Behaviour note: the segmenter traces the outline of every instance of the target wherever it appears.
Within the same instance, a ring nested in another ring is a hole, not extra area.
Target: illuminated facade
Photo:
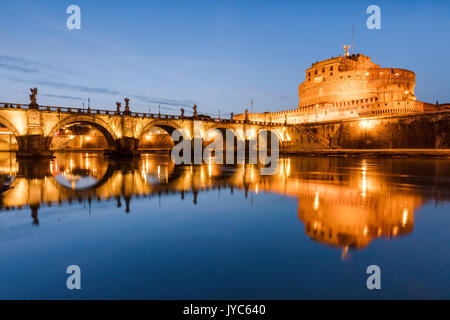
[[[249,115],[249,120],[294,124],[299,123],[318,122],[365,117],[401,115],[420,113],[433,110],[436,106],[426,103],[417,101],[414,94],[415,80],[415,73],[408,70],[396,68],[383,68],[372,62],[370,57],[360,54],[347,55],[335,57],[314,63],[305,71],[305,81],[300,84],[298,89],[299,101],[298,108],[276,112],[269,112]],[[245,115],[237,115],[238,119],[243,118]]]

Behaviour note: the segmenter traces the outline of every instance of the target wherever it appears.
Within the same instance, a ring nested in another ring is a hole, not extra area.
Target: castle
[[[360,54],[348,54],[348,46],[344,46],[346,55],[331,58],[314,63],[306,71],[305,81],[300,84],[298,89],[299,101],[298,108],[276,112],[254,113],[247,115],[248,120],[253,121],[294,124],[321,122],[366,117],[404,115],[436,110],[436,105],[418,101],[414,95],[415,79],[415,73],[409,70],[394,68],[383,68],[372,62],[370,57]],[[234,119],[242,120],[247,117],[243,114],[239,114]]]

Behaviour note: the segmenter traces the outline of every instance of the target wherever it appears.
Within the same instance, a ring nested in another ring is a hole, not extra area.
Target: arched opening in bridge
[[[258,131],[258,149],[262,149],[266,148],[269,152],[270,154],[271,149],[275,147],[275,143],[279,149],[280,149],[282,140],[281,140],[279,135],[273,131],[265,129],[263,129]]]
[[[0,122],[0,151],[16,151],[20,148],[18,148],[18,143],[15,136],[13,132]]]
[[[139,140],[138,149],[144,151],[157,151],[170,152],[174,146],[174,142],[171,136],[176,129],[170,126],[160,125],[156,126],[153,126],[144,131],[144,132]]]
[[[50,150],[55,151],[102,151],[107,150],[114,146],[114,139],[106,129],[97,124],[85,122],[75,122],[64,125],[56,131],[51,138]]]
[[[204,148],[214,143],[216,148],[211,154],[213,157],[217,153],[222,153],[223,163],[233,164],[237,163],[238,148],[242,149],[242,154],[245,154],[245,146],[244,142],[234,130],[222,127],[218,127],[209,130],[204,133],[203,138],[203,144]],[[221,142],[218,142],[220,138]]]

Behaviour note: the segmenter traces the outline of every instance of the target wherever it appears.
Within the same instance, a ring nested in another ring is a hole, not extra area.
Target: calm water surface
[[[11,188],[3,192],[0,205],[0,298],[53,298],[236,299],[361,298],[450,298],[450,250],[450,159],[408,159],[289,157],[280,160],[277,174],[270,176],[261,176],[257,165],[221,166],[213,165],[191,166],[174,166],[167,155],[146,155],[135,161],[110,161],[95,153],[58,154],[54,160],[25,162],[16,160],[13,154],[3,153],[0,157],[0,179]],[[69,291],[66,287],[66,267],[73,264],[81,266],[82,290]],[[373,263],[381,267],[381,290],[369,291],[366,286],[366,268]]]

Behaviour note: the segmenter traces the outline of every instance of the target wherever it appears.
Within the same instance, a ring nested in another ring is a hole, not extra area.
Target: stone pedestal
[[[18,158],[49,158],[53,157],[53,152],[49,150],[47,143],[47,139],[42,135],[28,135],[24,136],[20,136],[16,137],[19,145],[19,149],[16,154]]]
[[[110,150],[105,152],[106,157],[107,156],[114,157],[133,157],[140,156],[140,154],[137,150],[139,140],[133,137],[124,137],[120,138],[115,141],[116,145],[116,146],[115,150]]]

